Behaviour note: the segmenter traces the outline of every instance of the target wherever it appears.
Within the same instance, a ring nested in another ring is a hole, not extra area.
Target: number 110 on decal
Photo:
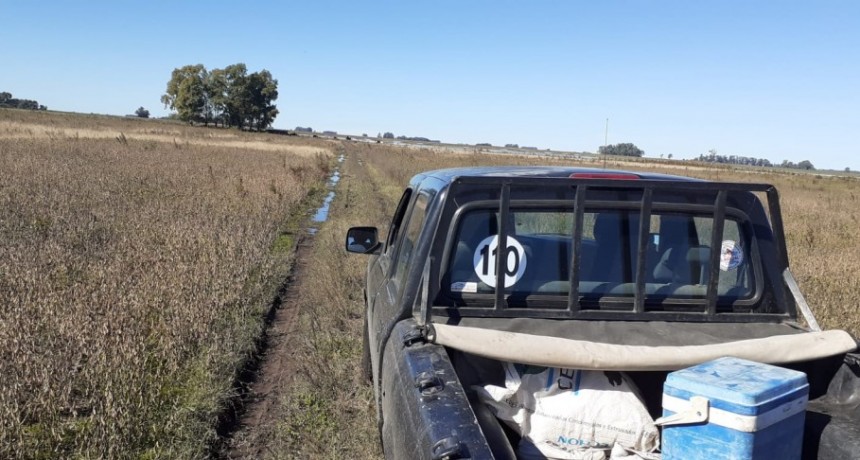
[[[481,281],[491,287],[496,288],[496,271],[499,239],[497,234],[485,238],[478,244],[473,257],[473,264],[475,272]],[[513,287],[522,277],[527,265],[527,257],[522,245],[513,236],[507,236],[507,261],[504,265],[505,275],[504,288]]]

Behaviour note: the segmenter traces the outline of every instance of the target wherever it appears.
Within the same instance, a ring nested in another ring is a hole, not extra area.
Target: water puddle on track
[[[318,224],[325,222],[328,218],[331,204],[336,195],[335,189],[341,177],[340,168],[345,159],[345,155],[341,154],[337,160],[337,164],[325,187],[329,190],[321,206],[315,210],[311,210],[313,216],[311,220],[312,226],[308,227],[307,231],[309,235],[315,235],[318,230]]]

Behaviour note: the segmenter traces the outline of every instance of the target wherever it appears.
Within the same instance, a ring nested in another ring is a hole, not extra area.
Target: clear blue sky
[[[819,168],[860,169],[860,2],[638,1],[325,2],[117,1],[53,2],[0,0],[1,89],[63,111],[126,114],[143,105],[155,115],[167,114],[159,101],[173,68],[200,62],[210,69],[244,61],[252,72],[266,68],[279,80],[279,114],[274,127],[310,126],[315,129],[374,135],[386,131],[453,142],[506,144],[593,152],[603,143],[605,120],[609,118],[609,143],[633,142],[651,156],[672,154],[685,159],[716,149],[720,154],[762,157],[774,162],[810,160]]]

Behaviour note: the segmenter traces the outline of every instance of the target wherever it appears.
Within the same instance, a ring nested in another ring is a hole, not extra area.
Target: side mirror
[[[366,254],[375,252],[381,244],[378,240],[378,232],[376,227],[353,227],[348,230],[346,238],[346,250],[353,253]]]

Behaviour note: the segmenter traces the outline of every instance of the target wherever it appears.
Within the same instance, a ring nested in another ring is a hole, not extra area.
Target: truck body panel
[[[686,346],[700,342],[719,343],[807,331],[798,319],[798,300],[784,276],[789,266],[777,191],[770,185],[709,182],[674,176],[571,168],[513,167],[509,168],[463,168],[425,172],[412,177],[394,214],[387,235],[366,248],[370,254],[366,282],[366,357],[370,364],[381,436],[386,458],[513,458],[518,438],[475,398],[472,386],[498,377],[497,362],[475,354],[434,343],[434,323],[546,337],[572,338],[619,345]],[[860,433],[860,368],[855,354],[822,352],[822,356],[794,363],[789,355],[784,366],[807,371],[811,392],[804,441],[804,458],[860,458],[860,446],[840,439]],[[655,396],[665,375],[658,362],[654,370],[628,372],[642,391],[647,407],[656,418],[660,411]],[[842,338],[842,349],[856,348],[856,342]]]

